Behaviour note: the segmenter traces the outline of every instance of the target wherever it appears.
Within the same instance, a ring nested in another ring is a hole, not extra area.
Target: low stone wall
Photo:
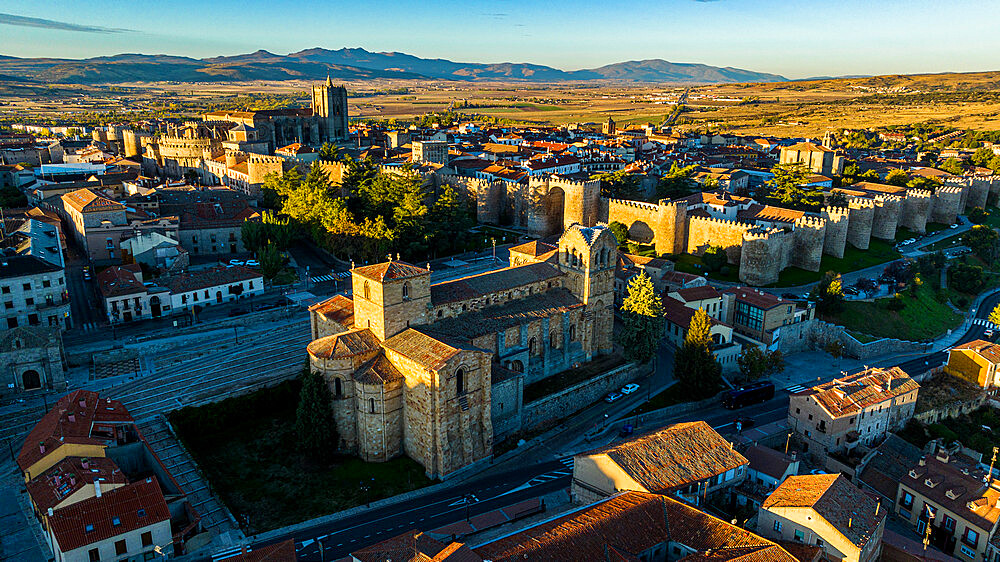
[[[646,375],[646,370],[634,364],[630,363],[584,381],[544,398],[524,405],[521,430],[532,430],[554,421],[565,418],[596,402],[613,390],[617,390],[626,384]]]
[[[913,415],[913,419],[926,424],[932,424],[946,419],[955,418],[965,414],[971,413],[987,404],[989,397],[984,393],[972,400],[955,402],[940,406],[936,408]]]
[[[807,321],[780,327],[778,345],[782,353],[788,354],[813,350],[823,350],[830,342],[839,341],[844,345],[845,356],[861,360],[890,353],[913,352],[923,352],[926,348],[926,343],[888,338],[882,338],[866,343],[862,343],[849,333],[844,327],[817,319]]]

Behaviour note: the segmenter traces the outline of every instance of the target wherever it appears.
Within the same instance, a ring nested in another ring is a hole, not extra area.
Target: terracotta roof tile
[[[360,549],[351,553],[352,557],[361,562],[431,562],[434,557],[445,549],[445,545],[427,534],[417,530],[411,530],[371,546]]]
[[[774,510],[778,508],[795,507],[811,507],[855,546],[862,548],[873,538],[882,520],[886,519],[887,509],[877,509],[877,501],[863,492],[839,474],[810,475],[789,476],[763,503],[762,509]]]
[[[770,293],[747,287],[735,287],[724,290],[724,293],[734,294],[737,300],[745,302],[754,307],[766,310],[782,305],[795,304],[790,301],[784,300]]]
[[[353,377],[357,381],[363,384],[384,384],[390,382],[401,380],[404,378],[392,363],[386,358],[384,354],[380,354],[357,370]]]
[[[376,281],[383,282],[389,280],[396,280],[430,274],[429,270],[398,260],[354,268],[351,272]]]
[[[125,206],[86,188],[82,188],[72,192],[64,194],[62,197],[63,201],[79,212],[83,213],[88,212],[100,212],[121,210],[125,210]]]
[[[886,369],[874,368],[818,385],[798,394],[799,395],[811,395],[829,414],[835,418],[856,413],[864,408],[919,389],[919,384],[911,378],[899,366]]]
[[[816,144],[811,142],[802,142],[785,148],[785,150],[795,151],[816,152],[833,152],[832,150],[822,146]]]
[[[160,284],[169,288],[172,293],[178,294],[203,289],[211,288],[229,284],[234,284],[250,280],[260,279],[258,286],[262,287],[263,281],[262,274],[258,271],[242,266],[219,266],[213,268],[180,274],[163,280]]]
[[[939,460],[936,455],[924,455],[925,466],[914,465],[900,478],[900,484],[916,491],[930,500],[929,503],[949,510],[982,529],[992,529],[1000,516],[1000,491],[991,486],[987,487],[983,481],[986,471],[977,466],[967,465],[955,459],[949,459],[947,463]],[[928,479],[936,484],[932,487],[925,484]],[[963,470],[969,471],[967,475]]]
[[[575,560],[603,560],[611,549],[628,559],[626,554],[642,552],[658,544],[673,541],[700,552],[729,552],[744,556],[760,555],[756,558],[722,558],[722,560],[766,560],[770,562],[795,562],[794,558],[774,543],[666,496],[639,492],[625,492],[484,544],[473,550],[484,559],[496,562],[509,562],[525,560],[548,562]]]
[[[793,462],[791,457],[773,449],[759,445],[755,445],[745,450],[745,455],[749,462],[749,468],[765,474],[779,480],[783,477],[789,466]]]
[[[75,492],[86,486],[91,486],[98,479],[109,484],[126,484],[128,479],[111,459],[104,457],[83,458],[79,457],[66,457],[41,474],[32,478],[26,485],[27,490],[38,509],[42,511],[55,507]]]
[[[544,292],[471,311],[458,316],[441,319],[422,329],[430,333],[466,340],[490,333],[496,333],[518,325],[523,325],[533,321],[553,316],[583,306],[582,302],[566,288],[554,288]]]
[[[705,286],[685,288],[680,289],[676,291],[681,298],[686,302],[696,301],[715,298],[721,298],[722,294],[712,286],[705,285]]]
[[[95,391],[77,390],[60,398],[52,408],[39,420],[26,439],[17,460],[21,470],[26,471],[33,465],[64,443],[91,445],[101,445],[106,443],[108,439],[94,432],[101,429],[100,424],[130,423],[134,420],[120,401],[108,399],[101,399]]]
[[[464,348],[461,343],[447,341],[443,338],[410,328],[392,337],[384,342],[384,347],[412,360],[423,366],[433,370],[437,370],[443,367],[453,357],[459,354]]]
[[[380,346],[378,338],[368,329],[354,329],[341,333],[328,336],[311,341],[307,346],[307,352],[314,357],[327,359],[351,357],[368,353],[378,350]]]
[[[987,341],[978,339],[960,345],[954,346],[952,350],[969,350],[974,352],[994,364],[1000,363],[1000,345]]]
[[[586,456],[605,455],[649,492],[666,493],[709,478],[747,464],[748,460],[732,448],[729,442],[703,421],[672,424],[657,432],[638,437],[625,442],[580,454]]]
[[[103,493],[101,497],[92,498],[78,502],[57,510],[49,519],[53,533],[60,549],[65,552],[170,519],[170,514],[162,492],[157,481],[151,477]],[[93,528],[88,532],[88,525]],[[120,523],[114,524],[116,518]]]
[[[309,312],[316,312],[325,318],[348,328],[353,326],[354,320],[354,312],[353,301],[351,298],[338,294],[326,300],[309,307]]]
[[[511,252],[517,252],[534,256],[538,256],[559,249],[555,246],[539,241],[532,241],[513,247],[508,250]]]
[[[294,562],[298,560],[295,548],[295,543],[294,539],[289,539],[285,541],[257,548],[248,552],[225,558],[225,562]]]

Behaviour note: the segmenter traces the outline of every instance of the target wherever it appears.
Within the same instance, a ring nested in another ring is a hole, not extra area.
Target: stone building
[[[7,391],[19,392],[38,389],[62,390],[66,388],[64,358],[61,334],[57,327],[17,327],[0,332],[0,382]]]
[[[825,146],[817,145],[811,142],[803,142],[787,147],[783,147],[780,152],[779,164],[802,164],[814,173],[826,176],[842,175],[845,160],[844,156]]]
[[[7,252],[0,252],[0,308],[0,329],[16,328],[22,326],[48,326],[64,329],[69,327],[70,319],[70,302],[63,269],[35,255],[7,255]]]
[[[612,350],[613,286],[617,243],[608,228],[573,225],[560,238],[558,248],[521,265],[432,285],[429,270],[397,261],[352,269],[353,300],[339,295],[311,308],[313,340],[307,348],[311,368],[326,377],[334,397],[334,411],[342,448],[371,461],[384,461],[404,453],[423,465],[429,477],[442,477],[490,457],[495,436],[518,430],[523,385],[553,375]]]
[[[412,161],[421,163],[430,162],[448,165],[448,142],[439,140],[426,140],[422,141],[416,140],[412,142]]]

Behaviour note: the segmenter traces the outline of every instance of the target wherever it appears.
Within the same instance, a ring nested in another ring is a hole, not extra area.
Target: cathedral
[[[430,270],[396,260],[352,269],[353,298],[337,295],[310,308],[313,341],[307,346],[310,368],[327,379],[333,398],[333,410],[341,448],[374,463],[405,454],[422,465],[431,478],[441,478],[491,457],[494,438],[508,435],[519,429],[524,386],[612,351],[613,293],[617,242],[605,225],[586,227],[575,224],[566,230],[555,246],[533,241],[511,249],[511,267],[431,285]]]

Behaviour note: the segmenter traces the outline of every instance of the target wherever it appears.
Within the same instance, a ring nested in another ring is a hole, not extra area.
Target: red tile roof
[[[133,419],[124,406],[117,400],[100,399],[98,393],[85,390],[77,390],[60,398],[50,411],[43,416],[28,435],[17,459],[19,467],[26,472],[30,467],[64,443],[70,443],[90,445],[101,445],[106,443],[107,439],[96,435],[92,436],[92,430],[101,428],[94,425],[104,422],[109,424],[122,423],[132,423]]]
[[[318,313],[328,320],[330,320],[348,328],[352,327],[354,323],[354,312],[353,301],[351,298],[338,294],[326,300],[309,307],[309,311]]]
[[[433,336],[414,329],[408,329],[383,342],[384,347],[412,360],[423,366],[433,370],[437,370],[445,366],[448,360],[460,353],[463,348],[458,344],[451,344]]]
[[[429,270],[404,262],[396,260],[352,269],[352,273],[380,282],[403,279],[423,275],[430,275]]]
[[[987,472],[978,466],[966,464],[954,458],[948,457],[946,462],[939,459],[937,454],[924,456],[924,466],[914,465],[901,477],[900,484],[909,488],[926,497],[931,505],[942,507],[981,529],[990,531],[1000,517],[1000,490],[983,482]],[[928,480],[934,483],[933,487],[927,485]]]
[[[276,543],[261,547],[233,556],[225,558],[216,558],[216,560],[224,560],[227,562],[294,562],[298,560],[295,548],[295,543],[294,539],[289,539],[280,543]]]
[[[717,298],[721,298],[722,294],[712,286],[705,285],[705,286],[685,288],[680,289],[676,291],[683,301],[688,302]]]
[[[724,558],[701,558],[705,560],[734,560],[780,562],[796,562],[794,558],[778,545],[741,528],[732,525],[666,496],[639,492],[626,492],[484,544],[473,550],[484,559],[496,562],[509,562],[526,560],[547,562],[607,560],[606,553],[613,550],[619,554],[611,560],[634,560],[629,553],[640,553],[662,543],[677,542],[699,552],[720,552],[729,554]]]
[[[819,385],[797,394],[798,396],[809,395],[834,418],[855,414],[862,409],[920,389],[919,384],[899,367],[885,368],[873,368]]]
[[[542,262],[511,267],[440,283],[431,286],[431,298],[433,306],[470,299],[493,293],[510,290],[530,284],[558,278],[563,275],[561,271],[550,263]]]
[[[147,293],[145,285],[135,275],[142,272],[138,264],[127,264],[120,266],[111,266],[97,274],[96,279],[100,292],[105,298]]]
[[[351,357],[368,353],[378,350],[380,346],[378,339],[368,328],[354,329],[341,333],[328,336],[311,341],[307,346],[307,352],[314,357],[327,359]]]
[[[987,341],[978,339],[960,345],[954,346],[951,350],[971,350],[994,364],[1000,363],[1000,345]]]
[[[802,142],[788,147],[783,150],[806,152],[833,152],[832,150],[811,142]]]
[[[78,457],[67,457],[27,483],[26,488],[36,506],[42,511],[53,508],[78,490],[86,486],[92,486],[95,481],[100,480],[109,484],[126,484],[128,479],[111,459],[103,457],[84,458]]]
[[[759,445],[755,445],[745,450],[745,455],[749,462],[749,469],[757,471],[779,480],[784,476],[789,467],[794,461],[787,455],[768,447]]]
[[[125,211],[125,206],[86,188],[83,188],[63,195],[62,198],[66,203],[79,212],[83,213],[90,212]]]
[[[863,492],[839,474],[809,475],[789,476],[762,504],[762,508],[778,513],[775,508],[789,508],[810,507],[814,510],[854,545],[863,549],[870,539],[874,538],[882,521],[886,518],[887,510],[884,506],[878,510],[878,502]]]
[[[239,283],[250,280],[261,279],[257,286],[263,289],[263,280],[261,272],[242,266],[218,266],[209,269],[179,274],[162,281],[161,284],[169,288],[171,292],[175,294]]]
[[[622,443],[584,453],[580,456],[605,455],[647,491],[655,493],[666,493],[726,472],[748,463],[747,459],[733,449],[730,443],[703,421],[672,424],[657,432],[638,437]]]
[[[427,534],[417,530],[411,530],[371,546],[360,549],[350,553],[353,558],[362,562],[429,562],[435,559],[434,557],[445,549],[445,545],[431,537]]]
[[[784,300],[770,293],[747,287],[735,287],[724,290],[724,293],[734,294],[737,301],[745,302],[754,307],[766,310],[785,304],[795,304],[790,301]]]
[[[536,257],[558,249],[559,247],[539,241],[531,241],[508,249],[511,252],[517,252],[530,255]]]
[[[52,530],[60,550],[65,552],[161,522],[170,520],[170,514],[162,492],[157,481],[151,477],[103,493],[101,497],[92,498],[78,502],[57,510],[49,519]],[[93,528],[88,532],[88,525]]]

